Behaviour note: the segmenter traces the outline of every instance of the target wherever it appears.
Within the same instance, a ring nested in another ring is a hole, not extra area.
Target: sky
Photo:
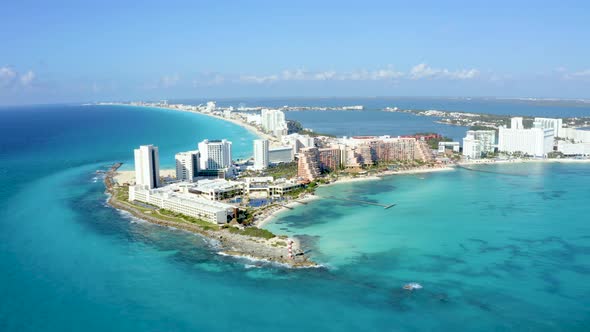
[[[123,100],[148,100],[185,98],[375,96],[470,96],[569,98],[590,98],[590,1],[369,1],[222,1],[44,1],[4,1],[0,11],[0,101],[2,105]]]

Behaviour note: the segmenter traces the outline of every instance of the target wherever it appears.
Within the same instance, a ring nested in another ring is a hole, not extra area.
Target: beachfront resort
[[[137,103],[132,105],[145,105],[206,114],[239,124],[252,131],[261,138],[253,140],[253,157],[236,162],[232,157],[232,142],[222,138],[207,139],[195,144],[196,150],[176,152],[175,157],[176,166],[174,170],[160,171],[158,147],[151,145],[141,146],[134,151],[135,172],[121,171],[114,178],[118,185],[127,188],[129,201],[148,207],[180,214],[218,225],[232,224],[241,227],[260,227],[276,212],[313,198],[316,186],[328,183],[368,179],[386,175],[451,169],[456,164],[503,162],[521,160],[546,160],[560,158],[576,158],[580,160],[590,155],[590,131],[566,127],[561,119],[535,118],[532,124],[525,126],[522,117],[511,117],[509,125],[493,129],[468,130],[461,143],[447,139],[435,133],[409,136],[368,136],[336,137],[314,133],[308,130],[291,130],[283,109],[216,107],[215,101],[196,106],[160,102],[155,104]]]

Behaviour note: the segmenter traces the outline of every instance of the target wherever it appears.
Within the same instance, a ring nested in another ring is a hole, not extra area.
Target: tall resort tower
[[[136,180],[136,184],[144,188],[151,189],[156,188],[160,186],[159,167],[159,156],[158,147],[151,145],[143,145],[134,150],[135,176]]]

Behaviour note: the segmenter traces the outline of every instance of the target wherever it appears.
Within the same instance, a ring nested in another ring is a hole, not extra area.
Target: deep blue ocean
[[[141,144],[159,145],[163,169],[172,167],[174,153],[194,148],[203,138],[227,138],[233,141],[235,157],[248,157],[253,135],[232,124],[204,116],[167,110],[114,106],[31,106],[0,109],[0,331],[311,331],[356,331],[360,330],[397,331],[468,330],[491,331],[590,331],[590,223],[590,164],[533,164],[484,167],[491,172],[458,171],[391,177],[381,181],[338,185],[319,189],[319,195],[357,198],[398,204],[389,210],[324,199],[281,215],[268,229],[301,237],[315,260],[326,266],[318,269],[289,269],[268,264],[257,268],[253,262],[217,255],[215,244],[195,235],[142,222],[105,206],[104,186],[95,171],[121,160],[129,169],[133,148]],[[404,292],[400,286],[409,281],[421,282],[423,290]]]

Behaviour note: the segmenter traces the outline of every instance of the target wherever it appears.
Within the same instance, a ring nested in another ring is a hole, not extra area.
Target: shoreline
[[[547,158],[543,159],[513,159],[505,160],[483,159],[468,161],[460,162],[456,164],[462,166],[467,165],[479,165],[502,164],[510,164],[533,163],[590,163],[590,159],[557,158],[552,158],[550,159]]]
[[[222,228],[216,229],[218,225],[211,224],[211,228],[205,228],[196,224],[192,224],[187,222],[168,220],[155,216],[152,211],[143,211],[141,207],[132,205],[117,198],[116,189],[121,187],[115,182],[114,177],[118,169],[123,164],[117,163],[111,167],[106,173],[104,178],[105,192],[108,198],[106,203],[111,207],[120,211],[125,211],[129,213],[134,217],[153,224],[169,227],[193,233],[218,242],[220,247],[218,251],[235,256],[249,257],[258,260],[281,264],[290,267],[306,268],[307,267],[319,267],[320,265],[312,261],[306,256],[300,253],[304,252],[298,240],[284,236],[275,236],[269,239],[233,233],[226,229]],[[295,255],[291,260],[288,256],[287,247],[287,241],[293,241],[293,251]]]
[[[445,171],[452,171],[456,169],[453,167],[440,167],[435,168],[426,168],[409,170],[395,171],[389,171],[381,172],[376,175],[361,177],[344,177],[330,183],[318,185],[318,188],[322,187],[326,187],[350,183],[374,181],[380,181],[384,177],[389,176],[418,174]],[[270,223],[281,214],[312,201],[325,199],[320,196],[313,194],[309,194],[305,197],[293,201],[285,205],[272,210],[261,219],[255,221],[255,226],[261,228]]]
[[[170,107],[154,106],[149,106],[133,105],[121,103],[112,104],[110,105],[124,106],[140,108],[152,108],[164,110],[178,111],[178,112],[198,114],[200,115],[207,116],[232,123],[248,131],[258,137],[264,139],[274,142],[278,142],[277,138],[269,134],[263,132],[256,127],[248,123],[231,118],[227,118],[213,114],[195,111],[185,110],[177,108]]]
[[[378,174],[370,176],[351,178],[343,178],[327,184],[318,185],[318,188],[332,186],[349,183],[374,181],[381,180],[385,177],[405,175],[433,173],[453,171],[457,170],[457,166],[481,165],[500,164],[516,164],[534,162],[555,163],[553,162],[572,163],[590,163],[590,159],[570,159],[565,158],[561,159],[518,159],[498,161],[494,160],[464,162],[442,167],[432,167],[393,171],[383,171]],[[299,204],[289,205],[298,202],[293,202],[288,204],[289,207],[282,207],[272,211],[261,220],[255,222],[256,227],[262,228],[266,225],[272,222],[281,214],[301,205]],[[313,197],[303,202],[318,200],[322,200],[322,197],[314,194]]]
[[[313,194],[309,194],[302,198],[294,200],[284,205],[275,207],[270,211],[265,211],[262,216],[258,216],[254,221],[254,225],[259,228],[263,228],[267,224],[277,217],[281,213],[291,210],[300,205],[305,205],[309,202],[321,199],[322,198],[318,196]]]

